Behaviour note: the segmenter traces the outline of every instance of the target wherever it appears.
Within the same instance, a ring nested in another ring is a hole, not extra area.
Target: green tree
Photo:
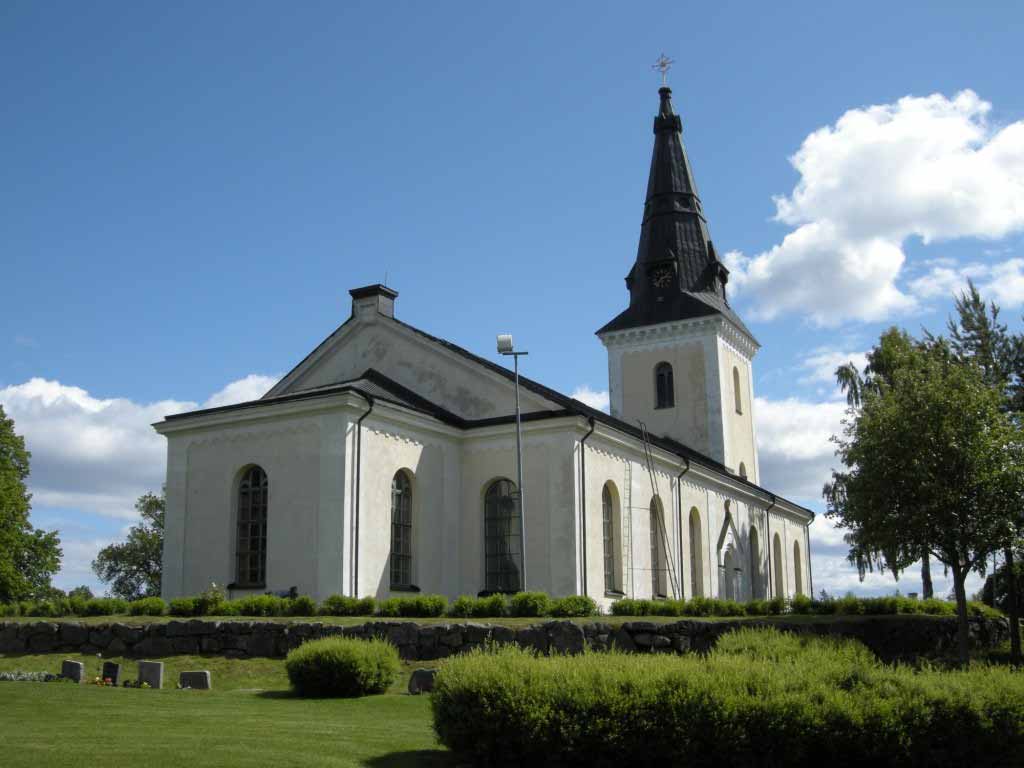
[[[30,471],[30,454],[25,447],[24,439],[15,432],[13,420],[7,417],[0,405],[0,602],[40,597],[49,590],[52,576],[59,569],[62,553],[57,533],[37,530],[29,522],[31,495],[27,492],[26,481]]]
[[[94,596],[92,591],[87,585],[81,585],[68,591],[66,596],[69,598],[77,598],[85,600],[92,599]]]
[[[958,649],[962,664],[968,662],[968,630],[965,579],[972,570],[983,571],[986,558],[1010,536],[1010,520],[1024,486],[1024,447],[1020,430],[1004,411],[1001,395],[986,384],[978,366],[958,360],[946,344],[912,344],[903,359],[878,386],[861,392],[861,408],[849,410],[836,450],[844,466],[825,487],[827,516],[851,531],[851,557],[861,568],[865,558],[897,573],[915,563],[925,549],[952,572],[958,617]]]
[[[1005,563],[987,577],[980,593],[980,599],[987,604],[1009,613],[1011,609],[1011,599],[1010,591],[1014,592],[1017,603],[1016,609],[1018,614],[1024,610],[1024,563],[1016,559],[1012,566],[1013,579],[1010,578],[1011,570],[1011,563]]]
[[[949,319],[947,325],[950,336],[949,347],[961,361],[973,363],[979,369],[986,384],[999,393],[1003,401],[1003,407],[1019,425],[1024,421],[1024,401],[1021,397],[1021,373],[1024,345],[1024,340],[1008,333],[1007,326],[999,320],[1000,309],[994,302],[986,304],[973,282],[968,282],[968,288],[955,298],[956,316]],[[1020,604],[1016,580],[1009,579],[1006,586],[1011,635],[1011,659],[1018,665],[1021,660],[1020,625]],[[1004,543],[1002,551],[1008,574],[1015,571],[1014,547],[1019,546],[1024,525],[1024,510],[1018,500],[1017,508],[1010,518],[1012,526],[1010,536]]]
[[[866,393],[878,393],[882,387],[892,383],[893,373],[912,359],[915,348],[920,348],[921,344],[903,330],[892,328],[882,334],[878,344],[867,355],[867,363],[862,374],[852,362],[840,366],[836,371],[837,382],[847,398],[850,409],[859,409]],[[846,535],[846,541],[851,547],[852,558],[863,576],[866,571],[873,570],[878,563],[870,547],[859,546],[857,531]],[[932,598],[934,594],[929,551],[925,546],[920,553],[922,586],[922,596],[926,599]]]
[[[142,518],[140,523],[130,529],[126,541],[109,545],[101,550],[92,564],[93,571],[104,582],[110,584],[110,591],[114,596],[129,600],[160,595],[165,511],[166,503],[165,492],[158,496],[148,492],[140,497],[134,506]]]

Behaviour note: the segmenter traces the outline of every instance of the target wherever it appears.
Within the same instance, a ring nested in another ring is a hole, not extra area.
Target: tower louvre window
[[[674,383],[672,366],[666,362],[662,362],[657,365],[655,369],[655,408],[669,408],[674,407]]]

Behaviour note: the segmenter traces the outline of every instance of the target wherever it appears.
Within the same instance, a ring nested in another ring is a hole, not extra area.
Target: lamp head
[[[513,350],[513,340],[511,334],[501,334],[497,336],[497,350],[500,354],[505,355],[512,354]]]

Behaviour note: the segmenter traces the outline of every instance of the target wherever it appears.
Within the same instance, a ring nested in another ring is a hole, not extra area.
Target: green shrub
[[[315,616],[317,613],[317,606],[315,600],[308,596],[298,596],[290,601],[288,608],[288,614],[291,616],[300,616],[304,617]]]
[[[234,601],[237,605],[238,616],[263,617],[279,617],[288,615],[291,600],[286,598],[263,594],[247,596]]]
[[[921,601],[920,608],[923,613],[931,615],[955,615],[956,611],[955,603],[934,598],[930,598]]]
[[[373,597],[357,598],[339,595],[331,595],[321,603],[320,610],[321,615],[344,616],[371,616],[377,612],[377,602]]]
[[[146,597],[130,602],[128,607],[130,615],[137,616],[160,616],[166,613],[168,608],[167,604],[159,597]]]
[[[460,596],[450,605],[447,612],[449,616],[465,618],[494,618],[506,616],[507,612],[505,595],[500,594],[494,594],[487,597],[481,597]]]
[[[790,602],[790,609],[791,613],[801,615],[808,615],[812,613],[813,609],[812,599],[805,595],[795,595]]]
[[[211,583],[210,586],[196,597],[196,615],[204,616],[217,615],[221,615],[223,603],[227,602],[227,597],[224,591],[218,587],[216,583]]]
[[[884,666],[859,642],[749,629],[725,635],[707,657],[608,653],[544,657],[510,646],[465,654],[448,660],[438,673],[431,702],[435,729],[441,742],[455,751],[457,760],[475,764],[598,766],[631,765],[826,765],[833,768],[873,765],[949,766],[1013,766],[1024,751],[1024,676],[996,667],[977,666],[967,671],[944,672]]]
[[[381,602],[378,609],[381,616],[388,617],[423,618],[443,616],[448,605],[447,598],[441,595],[419,595],[414,597],[392,597]]]
[[[401,669],[397,649],[386,641],[336,637],[328,637],[303,644],[288,654],[285,664],[290,683],[300,696],[327,696],[352,697],[385,692]]]
[[[555,600],[551,602],[549,611],[551,616],[560,618],[573,617],[585,617],[595,615],[598,607],[595,601],[588,596],[580,595],[570,595]]]
[[[765,616],[770,614],[771,610],[771,606],[767,600],[760,599],[756,599],[749,602],[744,606],[746,614],[752,616]]]
[[[0,603],[0,617],[15,617],[20,615],[20,608],[18,602],[11,602],[9,603]]]
[[[510,596],[508,603],[509,615],[515,617],[538,617],[547,615],[551,607],[551,600],[545,592],[519,592]]]
[[[169,600],[169,612],[171,616],[186,617],[197,616],[198,606],[197,599],[193,597],[180,597]]]
[[[93,598],[86,601],[84,607],[85,616],[100,616],[122,614],[127,614],[128,605],[126,601],[118,598]]]

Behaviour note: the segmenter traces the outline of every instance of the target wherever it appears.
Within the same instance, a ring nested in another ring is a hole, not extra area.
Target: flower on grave
[[[144,681],[139,684],[139,688],[145,689],[149,689],[151,688],[150,684]]]

